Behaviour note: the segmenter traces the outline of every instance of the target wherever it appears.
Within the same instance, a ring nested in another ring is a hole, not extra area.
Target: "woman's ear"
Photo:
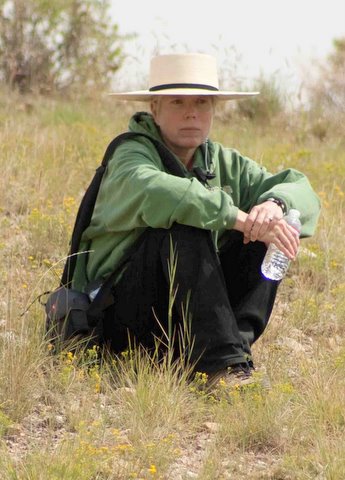
[[[157,123],[158,104],[158,99],[152,99],[150,105],[151,113],[155,122]]]

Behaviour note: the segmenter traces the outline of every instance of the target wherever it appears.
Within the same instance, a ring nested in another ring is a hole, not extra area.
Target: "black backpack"
[[[111,288],[116,274],[137,246],[137,244],[133,245],[117,269],[106,278],[101,285],[91,286],[90,289],[98,292],[92,297],[86,293],[77,291],[71,288],[73,276],[76,267],[77,257],[83,232],[90,224],[101,181],[108,164],[118,146],[124,141],[140,136],[146,137],[153,143],[159,154],[165,167],[171,174],[181,177],[186,177],[183,168],[176,160],[173,154],[160,142],[145,134],[130,132],[126,132],[113,139],[106,149],[101,165],[97,168],[96,172],[83,197],[78,210],[70,242],[69,254],[64,267],[59,287],[52,292],[48,292],[48,299],[44,304],[46,315],[46,335],[56,350],[65,347],[66,342],[88,338],[88,345],[98,344],[100,334],[100,325],[104,310],[113,303]],[[137,242],[141,241],[140,237]]]

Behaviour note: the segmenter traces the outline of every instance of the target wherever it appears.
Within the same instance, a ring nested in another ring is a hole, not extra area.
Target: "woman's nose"
[[[197,113],[197,109],[195,105],[191,104],[189,105],[187,105],[185,110],[184,114],[186,118],[195,117]]]

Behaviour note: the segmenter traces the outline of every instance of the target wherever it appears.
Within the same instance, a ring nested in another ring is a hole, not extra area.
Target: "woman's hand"
[[[295,259],[297,254],[300,242],[299,237],[299,232],[291,226],[283,219],[274,219],[270,223],[269,227],[265,233],[256,239],[263,242],[268,246],[271,242],[283,253],[291,260]]]
[[[259,205],[254,206],[249,213],[246,219],[243,232],[244,234],[244,243],[248,243],[251,241],[261,240],[261,239],[270,229],[270,223],[274,220],[279,220],[283,218],[283,212],[281,208],[275,203],[271,201],[267,201]]]
[[[252,208],[249,214],[239,211],[238,218],[234,228],[244,233],[244,243],[248,243],[251,241],[259,241],[264,242],[268,247],[268,243],[272,243],[291,260],[296,257],[299,245],[299,233],[283,219],[283,213],[281,208],[273,202],[265,202]]]

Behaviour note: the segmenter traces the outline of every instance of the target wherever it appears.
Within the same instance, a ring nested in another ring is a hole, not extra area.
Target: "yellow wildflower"
[[[153,475],[157,473],[157,470],[155,465],[153,464],[152,463],[149,469],[148,468],[149,473],[151,473]]]

